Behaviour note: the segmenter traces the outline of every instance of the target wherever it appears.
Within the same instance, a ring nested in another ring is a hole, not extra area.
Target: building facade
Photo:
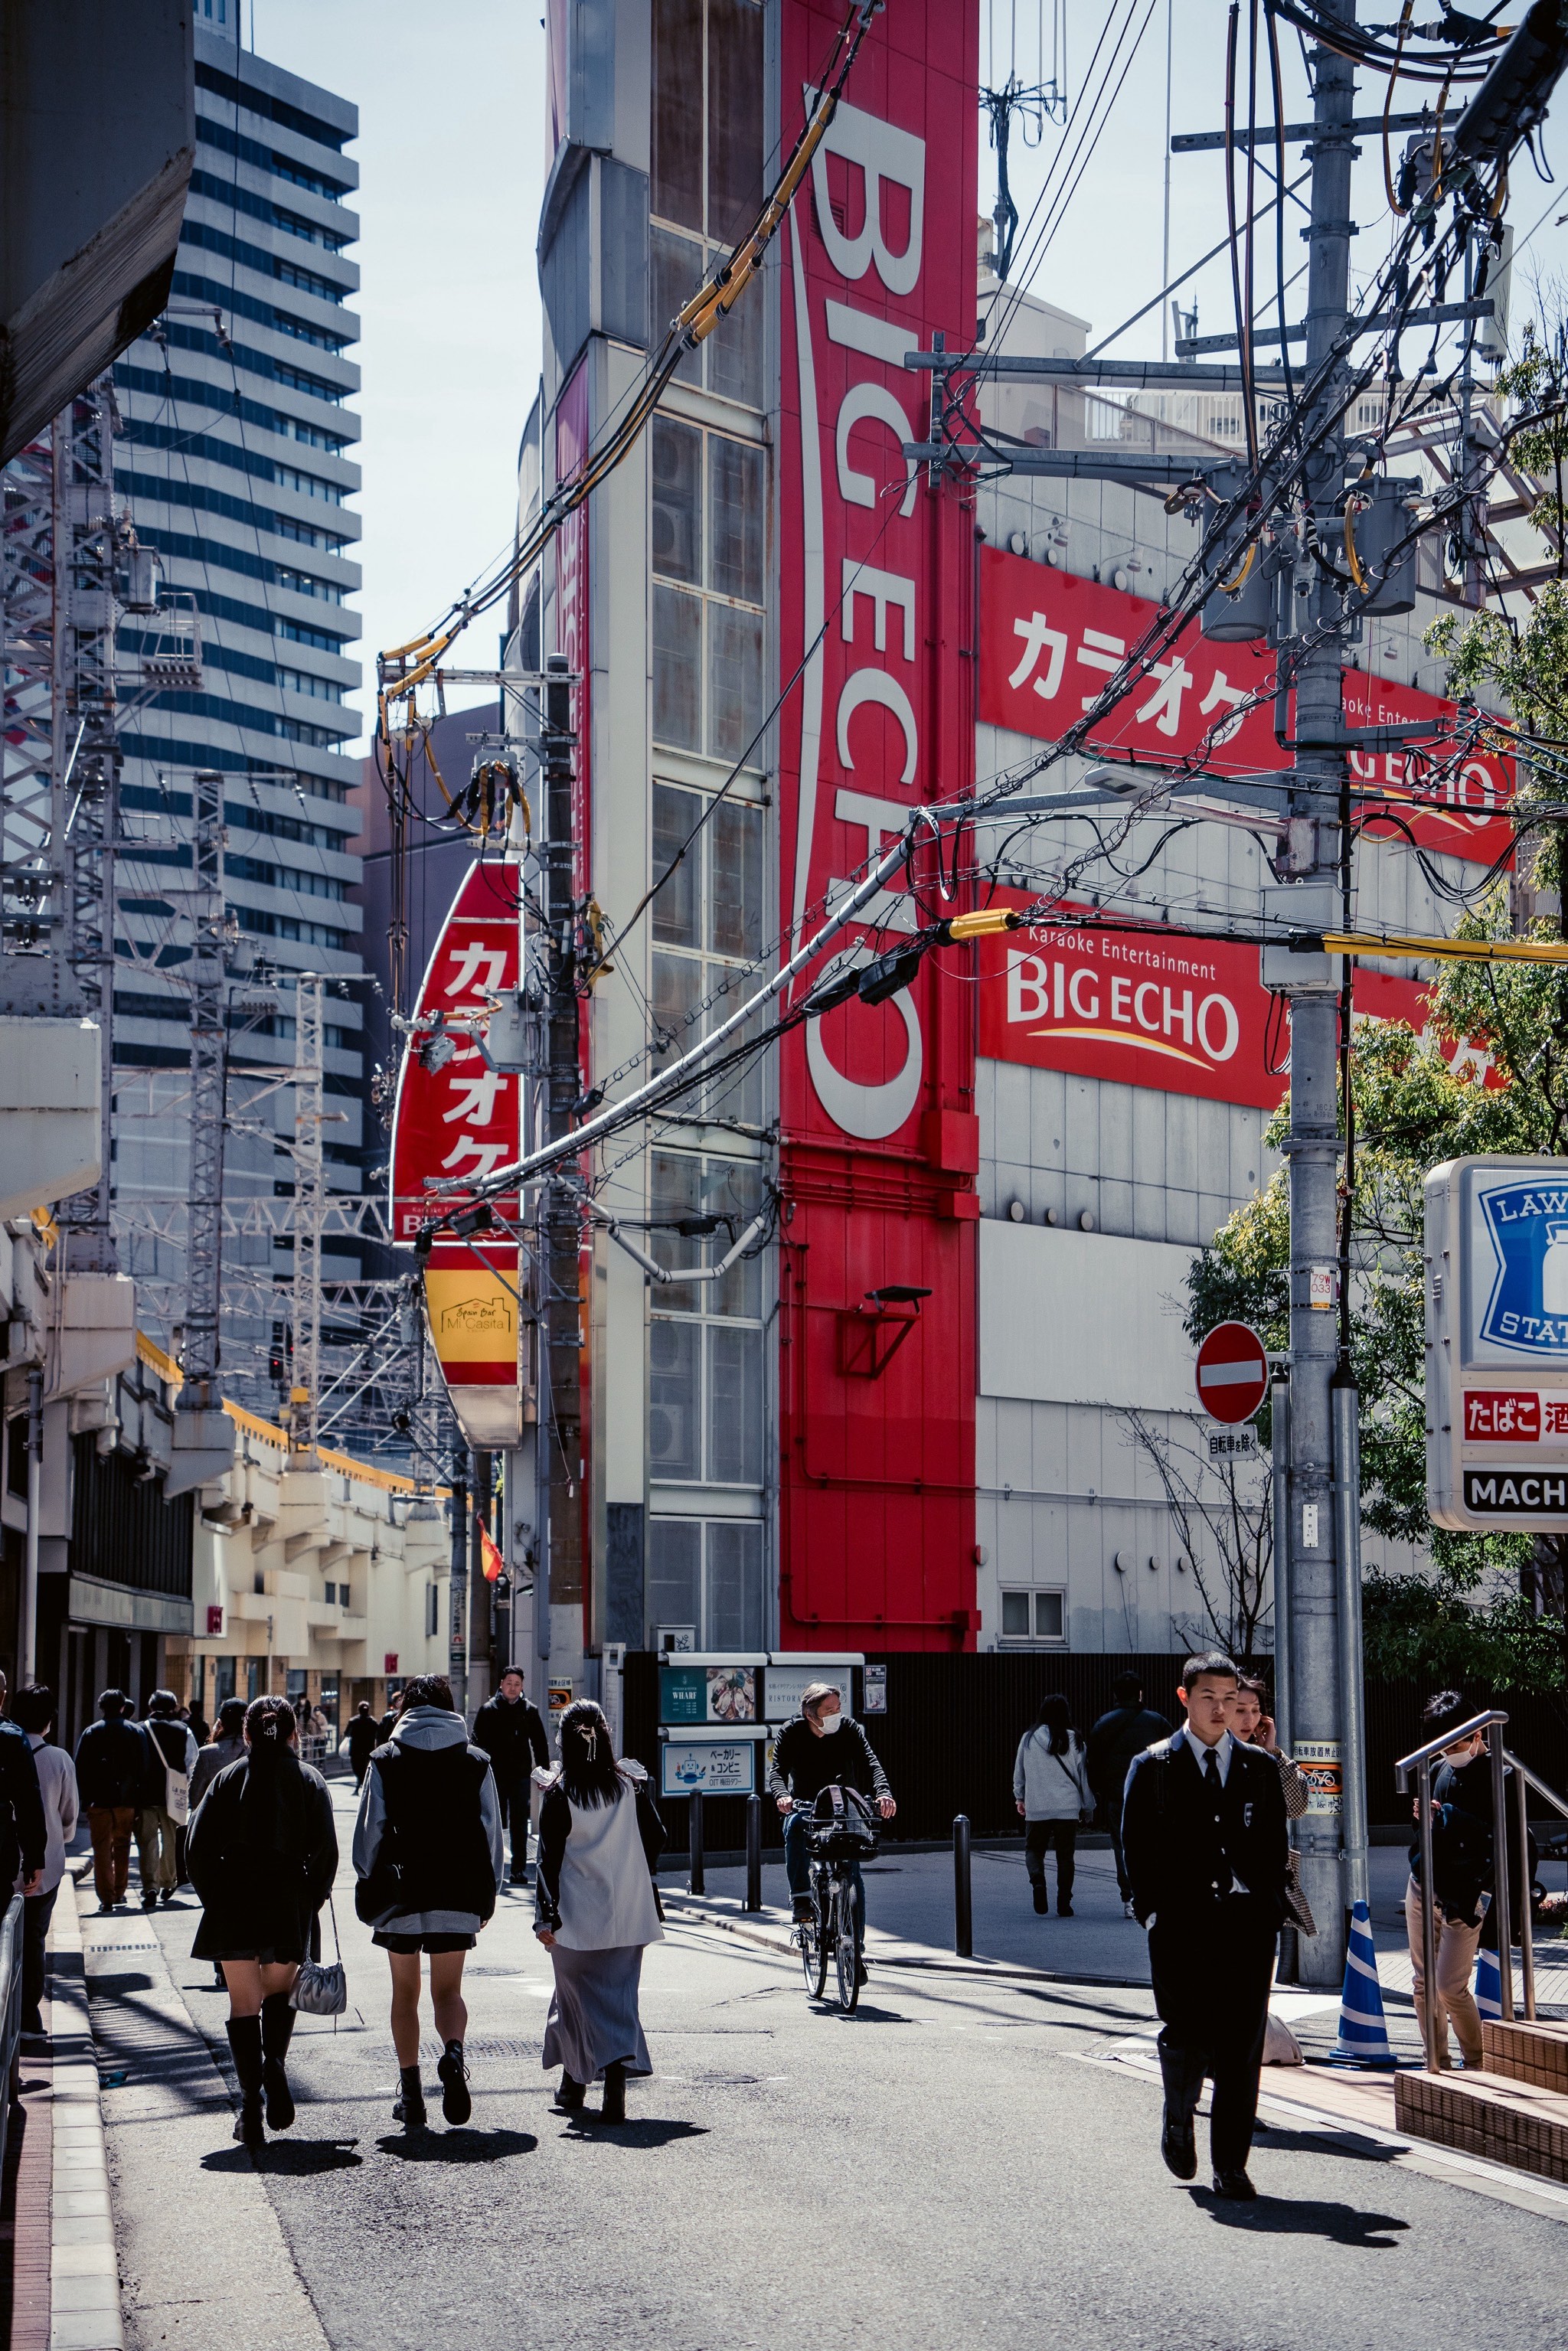
[[[1213,1476],[1183,1323],[1191,1257],[1274,1172],[1262,1136],[1288,1081],[1288,1031],[1249,946],[1204,947],[1186,932],[1257,923],[1274,845],[1267,819],[1224,798],[1225,773],[1281,765],[1266,716],[1232,752],[1215,741],[1206,820],[985,824],[965,842],[1021,904],[1044,889],[1126,925],[1118,947],[1041,933],[1015,948],[938,951],[880,1005],[852,1001],[757,1054],[605,1152],[601,1204],[662,1268],[711,1270],[761,1213],[762,1239],[713,1284],[664,1285],[599,1226],[584,1256],[583,1590],[550,1593],[551,1673],[616,1641],[633,1647],[1163,1651],[1215,1630],[1226,1577],[1200,1507],[1183,1514],[1158,1464],[1187,1454],[1201,1494]],[[612,952],[584,1006],[582,1093],[612,1102],[712,1026],[797,946],[918,804],[955,799],[1049,753],[1176,583],[1197,541],[1163,491],[1057,477],[934,480],[902,448],[928,431],[930,379],[903,363],[933,340],[1070,359],[1087,348],[1088,322],[996,284],[975,214],[977,26],[972,6],[915,7],[875,20],[822,147],[754,285],[667,384],[649,429],[518,590],[511,660],[522,671],[558,650],[574,669],[578,892],[601,910]],[[840,12],[805,0],[558,0],[550,14],[552,165],[538,235],[546,360],[522,468],[524,520],[620,411],[706,265],[751,222],[833,50]],[[1111,443],[1226,456],[1241,418],[1174,382],[1135,402],[1017,382],[979,395],[998,442],[1082,448]],[[1437,891],[1490,862],[1507,778],[1478,769],[1416,830],[1426,871],[1403,838],[1366,839],[1357,855],[1361,915],[1415,932],[1442,927]],[[1222,723],[1267,665],[1260,650],[1194,633],[1108,733],[1105,747],[1170,757]],[[1372,622],[1350,657],[1346,703],[1385,718],[1437,712],[1443,679],[1421,643],[1444,586],[1428,562],[1415,611]],[[952,903],[950,880],[924,851],[848,932],[854,964],[894,950]],[[1364,973],[1358,1008],[1423,1022],[1408,967]],[[1096,761],[1054,760],[1034,789],[1069,789]]]
[[[344,152],[358,131],[353,105],[239,48],[227,0],[214,0],[196,16],[195,160],[167,311],[115,364],[117,494],[162,574],[158,609],[122,621],[122,818],[117,876],[115,1191],[123,1262],[137,1280],[142,1324],[162,1344],[177,1346],[184,1273],[183,1204],[189,1192],[189,919],[179,893],[191,884],[193,774],[218,772],[225,827],[225,893],[233,935],[225,1193],[233,1215],[225,1247],[224,1377],[227,1391],[272,1417],[288,1387],[287,1310],[274,1292],[288,1277],[294,1098],[279,1079],[294,1060],[293,973],[329,975],[325,1036],[328,1183],[340,1191],[361,1189],[362,1064],[361,910],[355,901],[356,768],[341,754],[361,726],[343,703],[359,683],[358,620],[346,602],[358,586],[353,345],[357,165]],[[350,1281],[361,1270],[355,1243],[329,1238],[329,1274]]]

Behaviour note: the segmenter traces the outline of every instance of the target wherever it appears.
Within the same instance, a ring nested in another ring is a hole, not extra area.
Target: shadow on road
[[[265,2173],[283,2177],[305,2178],[362,2166],[364,2159],[356,2150],[357,2141],[287,2140],[272,2139],[254,2157],[240,2145],[234,2145],[202,2158],[202,2168],[211,2172],[241,2171],[252,2167]]]
[[[1310,2132],[1259,2124],[1254,2134],[1257,2141],[1270,2151],[1329,2154],[1382,2165],[1394,2161],[1400,2149],[1381,2146],[1348,2133]]]
[[[580,2121],[574,2121],[559,2135],[565,2139],[597,2140],[622,2147],[651,2148],[709,2135],[707,2127],[683,2120],[630,2120],[622,2125],[603,2126],[591,2115]]]
[[[1262,2195],[1253,2203],[1238,2203],[1216,2198],[1210,2190],[1192,2189],[1193,2201],[1222,2225],[1253,2233],[1310,2235],[1357,2250],[1394,2250],[1399,2234],[1407,2231],[1411,2223],[1396,2217],[1361,2211],[1347,2204],[1311,2199],[1293,2201]]]
[[[539,2142],[533,2135],[503,2128],[486,2132],[459,2127],[442,2132],[391,2133],[378,2138],[375,2145],[383,2152],[413,2163],[475,2164],[488,2163],[535,2151]]]

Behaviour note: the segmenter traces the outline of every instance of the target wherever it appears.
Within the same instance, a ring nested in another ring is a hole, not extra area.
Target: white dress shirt
[[[1174,1733],[1170,1744],[1173,1751],[1183,1743],[1190,1748],[1200,1769],[1207,1776],[1206,1757],[1208,1752],[1213,1752],[1217,1760],[1219,1779],[1222,1785],[1226,1783],[1235,1742],[1228,1729],[1224,1730],[1212,1749],[1208,1749],[1184,1726]]]

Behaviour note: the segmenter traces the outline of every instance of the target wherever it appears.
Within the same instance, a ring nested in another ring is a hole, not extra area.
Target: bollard
[[[747,1806],[747,1872],[745,1908],[747,1913],[759,1913],[762,1908],[762,1809],[760,1797],[755,1793],[748,1797]]]
[[[973,1955],[971,1875],[971,1835],[969,1817],[961,1813],[955,1818],[953,1838],[954,1844],[956,1954],[967,1959]]]
[[[706,1895],[703,1812],[704,1797],[699,1789],[689,1796],[689,1890],[693,1895]]]

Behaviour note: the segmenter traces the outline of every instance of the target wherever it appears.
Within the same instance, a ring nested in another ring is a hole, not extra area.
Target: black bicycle
[[[858,2003],[862,1970],[856,1929],[855,1865],[874,1856],[879,1848],[874,1815],[857,1792],[834,1785],[820,1792],[806,1831],[811,1859],[810,1884],[812,1917],[796,1926],[793,1937],[799,1948],[809,1997],[819,2001],[824,1998],[830,1965],[835,1969],[838,2002],[842,2014],[852,2014]]]

